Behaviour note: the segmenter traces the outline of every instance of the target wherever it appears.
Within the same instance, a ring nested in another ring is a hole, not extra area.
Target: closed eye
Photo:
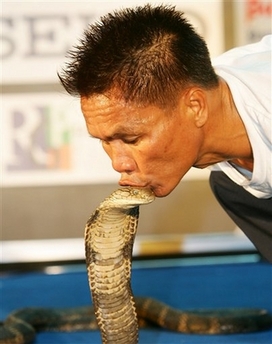
[[[130,138],[123,138],[122,141],[127,144],[137,144],[139,142],[140,138],[141,137],[134,137]]]
[[[138,143],[140,139],[138,136],[137,138],[129,139],[131,138],[125,138],[119,140],[122,141],[124,144],[133,145]],[[113,140],[104,140],[100,139],[100,141],[103,145],[107,145],[110,144],[111,141],[115,141]]]

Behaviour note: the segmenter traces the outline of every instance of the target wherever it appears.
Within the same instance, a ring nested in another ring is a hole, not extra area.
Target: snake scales
[[[179,311],[151,298],[133,298],[130,284],[132,248],[137,227],[140,205],[152,202],[155,198],[149,189],[123,188],[114,192],[100,204],[87,222],[85,233],[86,259],[89,282],[94,306],[66,309],[27,308],[16,311],[10,314],[0,327],[0,344],[22,344],[29,343],[34,340],[36,331],[50,330],[59,331],[94,330],[100,328],[103,344],[134,344],[138,342],[138,326],[159,326],[167,329],[186,333],[221,334],[251,332],[266,329],[272,326],[272,317],[266,310],[258,309],[233,309],[211,310]]]

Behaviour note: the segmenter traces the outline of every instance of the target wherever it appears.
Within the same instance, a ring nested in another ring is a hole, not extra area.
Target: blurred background
[[[1,159],[2,169],[1,204],[2,263],[84,259],[83,237],[85,224],[89,216],[102,200],[117,188],[118,175],[112,170],[110,162],[99,143],[88,136],[79,107],[79,100],[66,95],[59,83],[57,73],[64,66],[66,52],[77,43],[87,25],[99,19],[101,15],[122,7],[146,4],[143,0],[94,1],[4,1],[1,5],[1,58],[2,62],[1,131]],[[172,194],[165,198],[157,200],[147,207],[142,207],[138,232],[134,252],[135,256],[180,254],[254,249],[251,244],[220,207],[210,190],[208,181],[209,171],[192,169]],[[258,0],[230,1],[192,1],[163,1],[159,3],[174,5],[186,15],[189,20],[206,40],[212,57],[216,56],[235,46],[256,42],[266,34],[271,33],[271,2]],[[156,0],[148,2],[158,4]]]

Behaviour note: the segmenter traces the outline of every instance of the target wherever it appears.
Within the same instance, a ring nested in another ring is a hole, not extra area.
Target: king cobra
[[[138,342],[138,330],[136,310],[130,284],[131,270],[131,262],[133,245],[138,223],[139,211],[139,206],[143,204],[148,204],[154,200],[154,196],[150,189],[124,188],[116,191],[103,201],[87,222],[85,231],[86,259],[89,282],[96,316],[101,333],[103,343],[133,344]]]
[[[93,301],[93,306],[65,309],[25,308],[12,312],[0,326],[0,344],[26,344],[34,341],[36,331],[57,331],[100,330],[103,344],[138,344],[138,326],[143,327],[159,326],[166,329],[185,333],[208,334],[224,334],[252,332],[272,328],[272,315],[263,309],[235,309],[195,310],[183,311],[172,308],[165,304],[149,297],[133,297],[130,281],[131,275],[131,265],[133,245],[138,223],[139,211],[139,206],[153,201],[155,197],[149,189],[128,187],[117,190],[104,200],[91,216],[86,224],[85,235],[86,259],[89,283]]]

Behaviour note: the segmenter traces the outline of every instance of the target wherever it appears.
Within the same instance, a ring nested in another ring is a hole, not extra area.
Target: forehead
[[[81,109],[86,121],[87,126],[91,134],[94,134],[91,132],[99,131],[107,129],[107,131],[114,131],[118,126],[118,130],[122,129],[127,131],[131,131],[137,127],[144,127],[152,125],[165,115],[164,111],[156,107],[152,106],[143,107],[136,104],[127,103],[119,99],[111,98],[105,95],[97,95],[90,97],[81,97]]]
[[[128,116],[130,112],[135,112],[134,108],[125,103],[124,101],[115,99],[116,98],[111,98],[105,95],[96,95],[91,97],[81,97],[81,107],[83,114],[87,121],[100,118],[105,119],[113,115],[116,117],[118,115],[124,117]]]

